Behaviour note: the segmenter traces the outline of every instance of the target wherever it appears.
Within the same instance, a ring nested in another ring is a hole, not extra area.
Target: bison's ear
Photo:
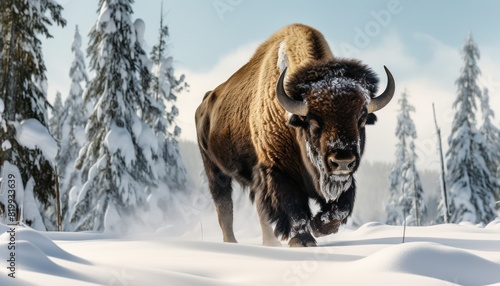
[[[368,114],[366,124],[369,125],[373,125],[375,124],[377,120],[377,116],[373,113],[369,113],[371,114]]]
[[[290,126],[297,127],[306,127],[307,125],[307,124],[303,118],[303,117],[296,115],[291,115],[288,122]]]

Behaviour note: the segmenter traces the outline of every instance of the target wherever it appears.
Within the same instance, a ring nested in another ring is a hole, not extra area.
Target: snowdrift
[[[139,233],[125,237],[119,237],[106,233],[74,233],[40,232],[20,227],[15,228],[15,278],[9,277],[8,260],[10,256],[11,228],[0,224],[0,257],[3,265],[0,269],[0,285],[331,285],[500,285],[500,219],[482,228],[470,225],[441,225],[425,227],[407,227],[405,243],[402,243],[402,227],[368,223],[356,229],[342,228],[338,234],[321,239],[317,248],[291,249],[286,246],[273,248],[260,246],[260,238],[257,233],[237,232],[240,244],[222,243],[216,230],[205,232],[202,240],[194,230],[177,234],[167,227],[154,233]]]

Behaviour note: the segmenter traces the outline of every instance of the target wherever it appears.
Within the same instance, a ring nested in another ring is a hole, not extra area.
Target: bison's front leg
[[[310,232],[310,225],[308,220],[301,219],[297,220],[292,218],[292,225],[290,238],[289,245],[291,247],[303,247],[316,246],[316,241]]]
[[[328,235],[337,232],[341,224],[347,222],[347,218],[352,214],[355,196],[355,185],[353,181],[352,186],[345,192],[336,201],[322,202],[321,210],[315,215],[311,223],[312,230],[315,237],[319,237]]]
[[[265,212],[264,217],[269,218],[270,222],[276,223],[274,231],[275,236],[284,239],[290,239],[288,244],[292,247],[299,247],[316,246],[316,241],[311,234],[310,225],[311,212],[309,207],[307,194],[300,186],[299,182],[289,174],[273,168],[269,168],[259,167],[258,176],[255,181],[252,189],[260,193],[257,197],[258,211]]]

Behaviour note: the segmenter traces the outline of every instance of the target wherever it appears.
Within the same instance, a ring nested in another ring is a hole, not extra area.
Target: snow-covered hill
[[[8,276],[12,269],[7,268],[11,254],[9,248],[14,233],[5,225],[0,225],[0,285],[500,285],[500,219],[482,228],[470,225],[443,225],[407,228],[405,243],[402,243],[402,227],[389,226],[376,223],[367,223],[355,230],[344,228],[337,234],[320,240],[318,248],[291,249],[286,246],[274,248],[260,246],[260,237],[256,231],[245,231],[240,227],[237,233],[240,244],[231,244],[219,242],[220,233],[210,225],[189,231],[179,231],[172,228],[165,228],[153,233],[140,233],[119,238],[110,234],[38,232],[20,227],[15,230],[15,279]]]

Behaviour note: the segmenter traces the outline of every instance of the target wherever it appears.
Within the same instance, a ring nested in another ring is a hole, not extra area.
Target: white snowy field
[[[8,226],[0,224],[0,285],[331,285],[500,285],[500,220],[496,220],[483,228],[470,225],[440,225],[424,227],[407,227],[405,243],[402,242],[403,227],[368,223],[356,229],[342,228],[339,233],[320,239],[318,248],[289,248],[284,242],[282,247],[265,247],[260,245],[260,232],[253,215],[244,214],[236,220],[236,234],[240,244],[220,243],[220,234],[213,213],[202,218],[203,224],[188,228],[178,227],[167,227],[151,233],[139,232],[123,237],[105,233],[71,233],[41,232],[19,227],[13,233]],[[13,253],[15,258],[15,269],[8,268],[11,259]],[[16,250],[9,250],[13,236]],[[15,270],[15,278],[8,277]]]

